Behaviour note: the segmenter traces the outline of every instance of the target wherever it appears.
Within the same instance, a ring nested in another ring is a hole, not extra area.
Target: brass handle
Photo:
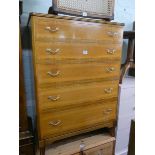
[[[118,32],[108,31],[107,33],[110,37],[114,37],[118,35],[119,33]]]
[[[52,28],[49,26],[45,27],[45,30],[48,30],[50,32],[55,32],[59,30],[59,28],[58,27],[54,27]]]
[[[111,94],[113,90],[113,88],[107,88],[104,90],[106,92],[104,93]]]
[[[107,54],[109,54],[114,55],[116,51],[116,49],[107,49]]]
[[[112,109],[110,108],[106,110],[105,109],[104,114],[110,114],[112,111]]]
[[[80,145],[80,151],[83,151],[86,145],[82,142]]]
[[[62,123],[61,120],[52,120],[54,121],[50,121],[49,124],[49,125],[56,126],[57,126]]]
[[[115,71],[115,68],[113,67],[110,67],[106,68],[106,71],[111,73],[111,72]]]
[[[60,50],[60,49],[53,50],[49,48],[47,48],[46,51],[47,53],[52,54],[53,54],[53,55],[58,53]]]
[[[55,77],[59,75],[60,73],[60,71],[57,71],[54,73],[50,71],[48,72],[47,73],[47,74],[53,77]]]
[[[60,96],[48,96],[48,99],[52,101],[56,101],[61,98],[60,97]]]

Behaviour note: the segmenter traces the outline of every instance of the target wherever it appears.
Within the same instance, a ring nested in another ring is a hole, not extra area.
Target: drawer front
[[[94,106],[84,106],[76,108],[57,112],[53,112],[45,114],[40,114],[40,130],[41,138],[45,138],[59,135],[78,130],[81,130],[95,125],[96,124],[100,124],[106,122],[110,120],[115,120],[116,118],[116,102],[112,102],[114,103],[104,104],[98,104]]]
[[[40,61],[41,60],[50,59],[54,60],[55,59],[92,59],[96,58],[115,59],[117,58],[119,61],[121,57],[121,45],[113,44],[107,44],[103,45],[94,43],[95,44],[86,43],[88,44],[70,43],[52,42],[54,43],[47,42],[49,43],[36,42],[35,46],[36,54],[36,60]]]
[[[94,23],[81,21],[69,20],[49,18],[40,17],[36,17],[35,20],[35,39],[38,40],[47,40],[51,39],[52,40],[54,39],[63,40],[67,39],[72,40],[84,40],[101,41],[105,41],[105,40],[109,41],[113,41],[120,42],[122,39],[123,31],[121,26],[112,25],[108,24]]]
[[[76,64],[59,64],[41,65],[36,65],[37,67],[37,75],[38,83],[41,84],[48,84],[54,82],[70,82],[82,80],[90,80],[94,79],[95,80],[98,78],[103,78],[107,79],[111,77],[112,78],[116,77],[117,79],[119,76],[119,67],[120,67],[119,63],[104,64],[102,63],[96,63],[92,62],[94,63]]]
[[[70,107],[74,107],[75,105],[79,106],[80,105],[85,105],[92,102],[93,104],[99,101],[104,101],[102,100],[114,97],[117,97],[118,93],[118,81],[111,81],[104,83],[103,82],[86,84],[82,85],[75,85],[63,87],[55,87],[43,89],[39,89],[38,94],[39,101],[38,99],[39,106],[39,109],[45,111],[52,108],[53,109],[58,109],[66,107],[64,106]]]
[[[101,145],[97,147],[84,151],[84,155],[113,155],[114,150],[112,149],[114,149],[114,145],[113,142],[109,142],[111,143],[107,143],[103,145]]]

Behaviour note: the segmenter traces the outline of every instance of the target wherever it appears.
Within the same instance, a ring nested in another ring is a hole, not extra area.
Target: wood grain
[[[66,16],[62,15],[60,16],[52,14],[48,14],[40,13],[31,12],[29,15],[29,19],[27,25],[29,25],[29,21],[31,20],[31,16],[33,19],[33,17],[37,18],[35,17],[44,17],[48,18],[61,19],[69,20],[80,21],[84,21],[90,23],[88,22],[98,23],[112,25],[116,26],[120,26],[122,27],[126,25],[123,23],[113,22],[115,21],[111,22],[101,19],[96,19],[84,17],[70,16]]]
[[[83,153],[87,153],[91,151],[92,150],[93,152],[95,148],[97,152],[98,151],[99,151],[98,147],[101,148],[106,148],[104,149],[110,148],[108,147],[114,144],[112,143],[116,140],[114,139],[116,138],[112,137],[106,133],[102,134],[96,134],[92,135],[86,134],[83,136],[78,136],[80,137],[64,140],[63,140],[60,142],[55,143],[47,148],[47,152],[46,150],[47,155],[51,154],[58,155],[80,155],[80,145],[82,144],[84,146],[83,151]],[[110,155],[112,155],[111,153]]]
[[[107,40],[113,42],[120,42],[118,41],[122,40],[122,36],[123,32],[121,27],[118,27],[111,25],[96,23],[89,23],[82,21],[77,21],[71,20],[66,22],[66,20],[62,19],[47,18],[43,17],[37,17],[39,18],[35,18],[35,32],[36,30],[35,36],[34,36],[36,40],[41,39],[47,38],[51,40],[58,39],[64,39],[68,38],[71,40],[81,39],[90,40],[97,40],[95,41],[102,40]],[[92,32],[94,33],[89,33]]]
[[[37,41],[35,45],[36,47],[36,60],[39,64],[40,61],[47,60],[53,61],[56,59],[99,59],[104,58],[105,60],[110,59],[108,60],[113,60],[117,59],[117,61],[120,60],[121,56],[121,48],[122,48],[120,44],[112,44],[114,45],[109,44],[105,44],[89,43],[78,43],[54,42],[45,42]]]
[[[119,77],[119,73],[120,69],[119,67],[119,63],[112,63],[108,64],[98,63],[85,63],[83,64],[51,64],[53,65],[48,64],[44,65],[36,64],[37,70],[36,68],[37,76],[37,81],[39,85],[42,85],[50,83],[58,82],[75,81],[82,80],[86,80],[102,78],[110,78]]]
[[[120,71],[121,51],[122,43],[123,27],[121,24],[83,18],[77,18],[57,16],[42,14],[32,14],[32,35],[33,57],[34,73],[35,81],[36,99],[37,125],[40,151],[41,155],[45,155],[45,146],[61,139],[102,128],[106,127],[110,128],[115,126],[117,106],[118,86],[118,82]],[[114,49],[113,53],[110,52]]]
[[[41,138],[45,138],[52,137],[52,135],[60,135],[65,133],[66,132],[75,131],[80,129],[85,128],[88,126],[93,126],[91,125],[103,123],[108,120],[115,120],[116,118],[116,102],[112,103],[111,103],[104,105],[105,104],[101,104],[89,106],[86,108],[78,107],[80,108],[69,109],[64,111],[48,113],[46,114],[40,114],[40,122]],[[50,123],[51,121],[51,125]]]
[[[118,81],[109,81],[109,82],[89,83],[90,84],[80,85],[76,85],[64,87],[52,87],[48,89],[47,88],[41,89],[38,90],[39,99],[39,103],[38,101],[40,112],[41,112],[47,109],[51,109],[56,110],[60,109],[64,107],[74,107],[78,105],[82,105],[90,103],[95,104],[95,100],[97,102],[99,102],[101,99],[103,103],[104,102],[103,100],[112,98],[118,96]],[[106,90],[112,89],[112,91],[110,92],[106,92]]]
[[[84,151],[84,155],[101,155],[99,154],[103,155],[101,154],[106,155],[112,155],[113,151],[113,143],[111,143],[113,142],[102,145],[96,147],[88,150]]]

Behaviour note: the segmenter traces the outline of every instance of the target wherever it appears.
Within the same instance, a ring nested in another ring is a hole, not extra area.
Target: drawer
[[[106,24],[96,23],[80,21],[71,20],[57,19],[53,18],[35,17],[35,27],[34,25],[35,37],[33,37],[37,40],[42,40],[46,41],[53,40],[73,40],[83,40],[100,41],[106,41],[104,40],[115,42],[122,42],[123,30],[121,26]]]
[[[63,87],[56,87],[40,89],[39,88],[38,95],[39,100],[38,101],[40,110],[46,111],[46,109],[51,109],[49,108],[58,109],[66,107],[64,106],[74,107],[75,105],[79,106],[80,105],[86,105],[91,103],[93,104],[97,102],[103,101],[104,99],[108,99],[113,97],[117,97],[118,93],[118,81],[111,81],[107,82],[104,82],[92,83],[81,85],[75,85]]]
[[[77,108],[65,110],[63,111],[48,113],[44,114],[40,114],[40,134],[41,138],[47,138],[55,136],[62,135],[69,132],[74,132],[94,126],[98,124],[102,124],[103,123],[111,120],[112,121],[116,119],[116,101],[113,101],[113,103],[105,104],[101,104],[86,106],[82,106]]]
[[[103,145],[98,146],[94,148],[84,151],[84,155],[113,155],[113,152],[114,146],[113,142],[109,142],[111,143],[107,143]]]
[[[47,148],[46,149],[46,153],[50,155],[82,155],[81,150],[83,150],[83,155],[89,154],[92,155],[113,155],[112,153],[113,151],[115,139],[114,137],[110,136],[110,134],[102,131],[102,132],[87,133],[74,137],[68,138],[52,144],[52,145]],[[103,154],[95,154],[102,150],[103,152]],[[112,154],[107,154],[107,153],[111,153]]]
[[[54,82],[77,82],[81,80],[87,80],[85,81],[92,80],[92,79],[96,81],[97,79],[101,79],[103,81],[104,79],[115,78],[119,78],[120,68],[120,64],[118,63],[111,63],[107,64],[101,63],[91,62],[93,63],[69,64],[60,64],[62,63],[56,64],[45,64],[47,65],[40,64],[36,64],[37,71],[37,79],[39,84],[43,84],[47,85]]]
[[[111,60],[115,59],[120,60],[121,56],[121,52],[122,46],[118,44],[108,44],[103,45],[94,43],[93,44],[89,43],[85,44],[73,43],[52,42],[53,43],[47,42],[48,43],[42,42],[36,42],[35,46],[36,56],[36,60],[40,61],[41,60],[50,59],[54,60],[55,59],[91,59],[98,58],[113,59]]]

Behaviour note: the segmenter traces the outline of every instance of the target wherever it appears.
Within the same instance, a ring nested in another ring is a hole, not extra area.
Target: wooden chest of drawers
[[[40,142],[41,154],[44,154],[44,148],[45,144],[48,144],[57,140],[104,127],[110,127],[114,126],[116,120],[117,106],[118,87],[120,70],[121,52],[122,45],[123,25],[116,23],[112,23],[99,20],[59,16],[38,14],[33,14],[31,22],[32,26],[32,35],[33,57],[35,81],[36,99],[37,115],[38,133]]]

